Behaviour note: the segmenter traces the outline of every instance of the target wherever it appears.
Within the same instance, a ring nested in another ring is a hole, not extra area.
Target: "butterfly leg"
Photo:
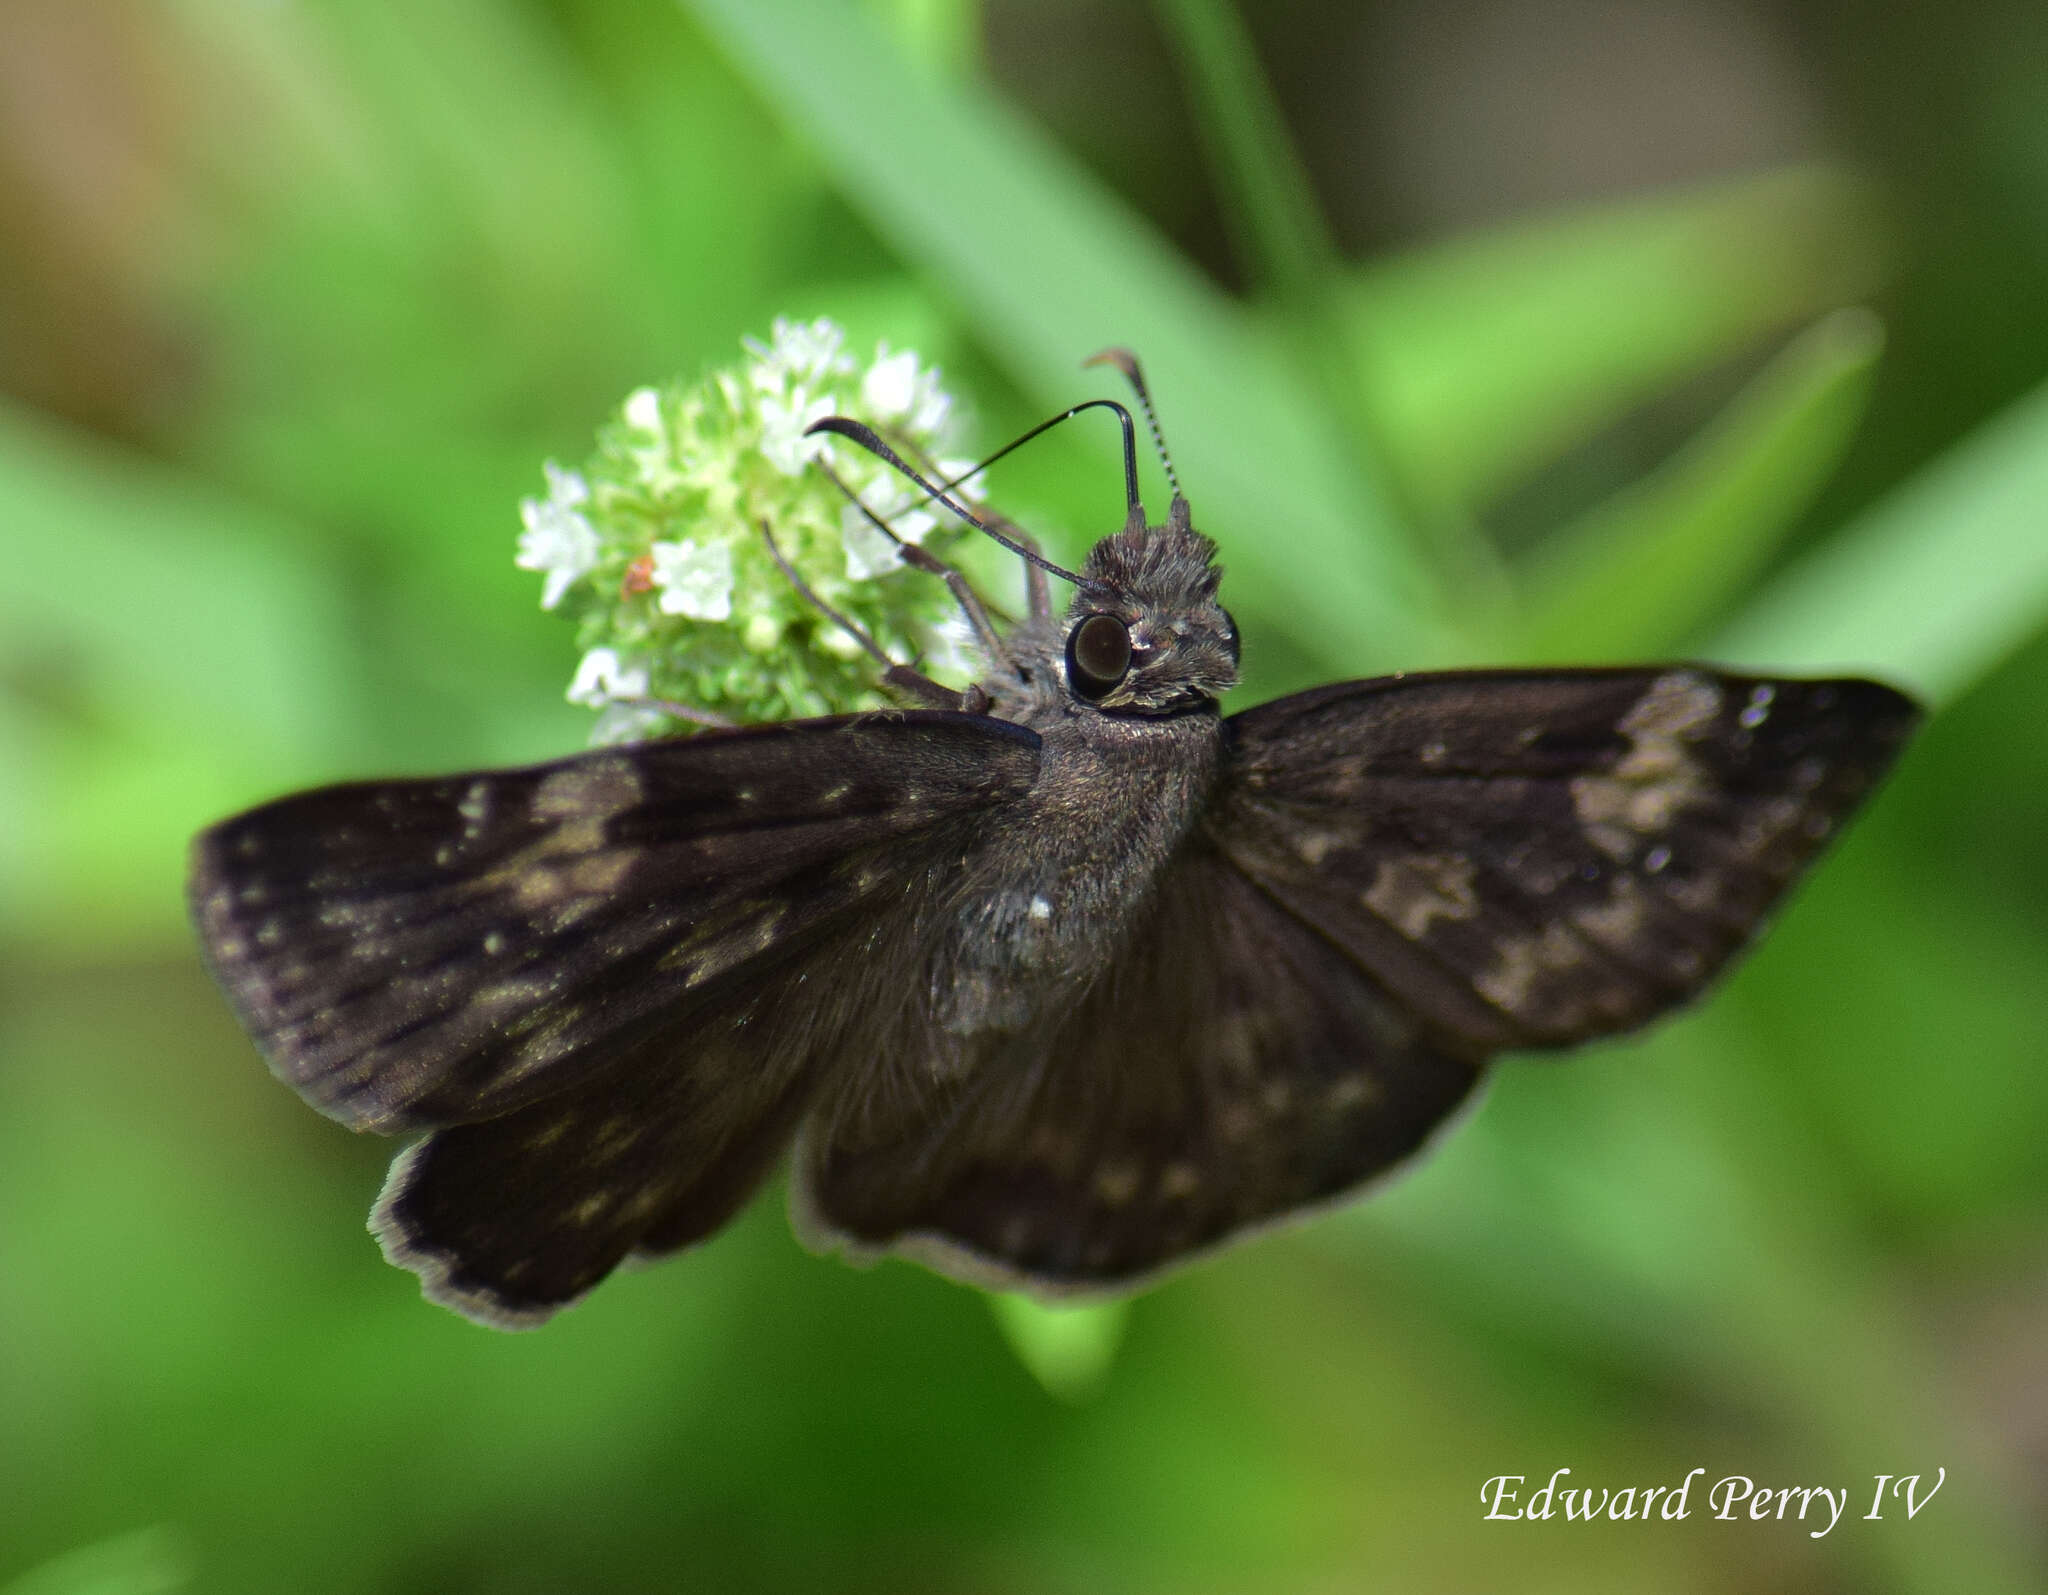
[[[1047,622],[1053,618],[1049,580],[1044,570],[1027,558],[1024,563],[1029,618],[1035,622]],[[1021,527],[1004,517],[984,511],[984,518],[989,525],[1026,549],[1033,557],[1041,553],[1038,542]]]
[[[1014,666],[1014,658],[993,623],[983,602],[961,572],[920,546],[904,540],[827,466],[821,464],[820,468],[867,520],[896,546],[900,560],[913,568],[940,577],[958,602],[985,656],[990,660]]]
[[[760,526],[768,551],[796,592],[854,640],[881,667],[883,683],[930,707],[981,712],[970,705],[965,696],[907,665],[896,664],[866,630],[824,601],[802,578],[782,553],[766,520]]]
[[[738,722],[717,713],[671,700],[648,697],[636,698],[619,698],[610,701],[643,706],[660,711],[672,717],[712,729],[731,729]]]

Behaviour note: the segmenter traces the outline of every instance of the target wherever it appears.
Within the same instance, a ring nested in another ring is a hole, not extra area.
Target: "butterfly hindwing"
[[[988,1051],[969,1072],[879,1105],[873,1095],[826,1097],[804,1134],[793,1195],[799,1225],[821,1243],[861,1253],[896,1248],[966,1280],[1056,1292],[1125,1285],[1243,1230],[1334,1198],[1412,1153],[1470,1090],[1479,1067],[1430,1043],[1400,1002],[1326,940],[1277,906],[1214,850],[1197,844],[1172,865],[1145,920],[1081,1001]]]
[[[1888,768],[1919,716],[1905,697],[1871,681],[1769,681],[1674,665],[1631,670],[1457,672],[1352,682],[1284,698],[1231,718],[1226,774],[1206,826],[1216,845],[1267,892],[1409,1001],[1432,1034],[1480,1050],[1569,1044],[1635,1027],[1697,993],[1755,933],[1775,903]]]
[[[688,1020],[783,960],[799,959],[867,909],[901,913],[936,861],[958,851],[956,831],[1028,790],[1037,772],[1038,737],[1004,721],[943,713],[908,713],[788,724],[601,750],[546,765],[448,778],[335,786],[268,804],[205,832],[195,846],[191,896],[208,961],[274,1069],[315,1106],[355,1128],[389,1132],[491,1119],[593,1080],[645,1038],[669,1034],[680,1065],[688,1050]]]
[[[818,998],[801,965],[787,966],[672,1032],[656,1033],[606,1060],[600,1072],[569,1090],[492,1119],[437,1130],[396,1159],[371,1223],[390,1260],[421,1275],[426,1295],[471,1317],[507,1328],[536,1324],[585,1293],[630,1255],[676,1252],[710,1236],[734,1216],[785,1150],[816,1085],[819,1055]],[[882,972],[873,960],[832,960],[820,976],[858,988],[865,968],[876,985]],[[857,992],[878,1002],[883,992]]]

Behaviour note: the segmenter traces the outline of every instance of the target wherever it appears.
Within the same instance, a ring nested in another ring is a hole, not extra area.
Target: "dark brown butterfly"
[[[420,1274],[427,1296],[485,1323],[527,1327],[583,1295],[628,1257],[676,1252],[718,1231],[793,1146],[792,1209],[804,1235],[859,1257],[897,1250],[968,1281],[1058,1292],[1128,1286],[1248,1229],[1339,1196],[1414,1153],[1501,1050],[1566,1046],[1638,1027],[1702,991],[1886,771],[1918,718],[1907,697],[1868,680],[1764,681],[1697,666],[1452,672],[1340,683],[1222,717],[1240,651],[1212,555],[1177,489],[1165,524],[1146,524],[1127,413],[1124,418],[1129,519],[1088,555],[1065,618],[1056,618],[1035,551],[984,526],[1033,563],[1031,614],[1003,636],[952,574],[989,653],[985,679],[957,694],[895,665],[886,677],[925,708],[727,730],[592,752],[531,768],[331,787],[270,803],[207,831],[195,844],[191,904],[212,969],[276,1072],[316,1108],[354,1129],[425,1136],[397,1158],[371,1223],[391,1260]],[[824,422],[911,474],[865,427]]]

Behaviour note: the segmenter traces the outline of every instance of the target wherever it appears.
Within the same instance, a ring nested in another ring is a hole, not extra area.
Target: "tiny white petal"
[[[654,564],[651,581],[662,590],[658,605],[661,611],[706,621],[724,621],[731,616],[731,598],[734,582],[731,547],[723,542],[700,546],[693,539],[680,542],[655,542],[650,546]]]
[[[910,349],[887,354],[887,344],[878,346],[876,359],[862,380],[861,397],[863,408],[874,419],[882,421],[899,421],[912,410],[917,401],[919,368],[916,354]]]
[[[985,664],[978,640],[966,618],[956,610],[930,628],[927,634],[929,644],[919,667],[939,679],[976,679]]]
[[[628,703],[612,703],[603,709],[593,727],[590,738],[591,746],[602,746],[644,740],[666,727],[667,716],[663,711],[646,704]]]
[[[549,485],[549,501],[557,506],[570,507],[586,502],[591,495],[587,480],[578,472],[561,468],[553,460],[544,462],[544,469]]]
[[[944,428],[951,411],[953,401],[950,395],[939,386],[939,373],[930,369],[922,375],[915,403],[908,416],[906,424],[913,433],[935,438]]]
[[[747,372],[749,382],[760,393],[780,392],[786,384],[811,387],[830,377],[851,372],[853,362],[842,353],[843,333],[833,322],[822,318],[809,323],[799,323],[778,317],[773,324],[770,343],[765,347],[756,340],[746,338],[742,343],[756,357]]]
[[[844,334],[840,328],[828,319],[820,318],[807,324],[778,321],[774,329],[777,352],[798,381],[815,382],[836,370],[844,370],[849,364],[840,354]]]
[[[541,607],[552,610],[575,581],[595,567],[600,557],[599,539],[588,519],[568,505],[581,499],[565,496],[581,486],[587,497],[587,485],[574,473],[559,472],[549,466],[551,493],[549,499],[523,499],[520,508],[525,530],[520,534],[515,562],[518,568],[546,573]]]
[[[645,698],[649,688],[649,676],[645,665],[627,665],[613,648],[597,646],[586,653],[566,694],[568,701],[593,707],[601,707],[615,700]]]
[[[658,391],[651,387],[642,387],[633,391],[626,400],[623,409],[624,418],[630,426],[640,431],[660,433],[662,426]]]
[[[850,581],[864,581],[899,567],[900,558],[895,544],[854,505],[842,505],[840,521],[846,574]]]
[[[805,436],[807,428],[833,412],[832,400],[824,396],[810,398],[799,388],[787,403],[773,395],[763,395],[759,402],[762,430],[761,452],[779,472],[790,477],[800,474],[810,460],[822,454],[827,446],[825,435]]]

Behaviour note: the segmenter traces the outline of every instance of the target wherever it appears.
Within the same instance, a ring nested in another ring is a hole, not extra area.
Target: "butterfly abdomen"
[[[1162,870],[1190,837],[1213,785],[1220,755],[1220,721],[1209,713],[1152,718],[1074,717],[1044,728],[1039,778],[1021,805],[1015,821],[966,862],[950,933],[934,957],[929,983],[935,1023],[958,1038],[1022,1032],[1079,996],[1108,964],[1154,893]]]

